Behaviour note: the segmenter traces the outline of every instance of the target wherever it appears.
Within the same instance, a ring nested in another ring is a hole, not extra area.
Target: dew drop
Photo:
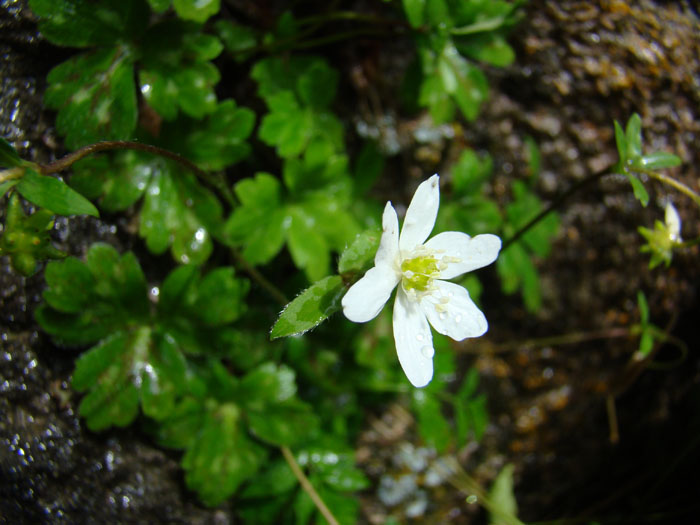
[[[460,323],[462,321],[462,317],[461,315],[457,315],[455,318],[455,322],[458,323]]]
[[[416,334],[416,339],[420,342],[422,342],[424,340],[424,336],[422,334],[418,334],[417,336]]]
[[[421,348],[421,352],[424,357],[428,359],[431,359],[434,355],[435,352],[433,347],[431,346],[426,345]]]
[[[445,320],[447,318],[447,314],[445,312],[441,312],[439,315],[439,317],[441,320]]]

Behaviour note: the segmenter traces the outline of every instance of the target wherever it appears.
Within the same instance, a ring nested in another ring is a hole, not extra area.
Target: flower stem
[[[651,178],[652,178],[670,186],[689,197],[700,207],[700,196],[688,186],[673,178],[661,173],[650,170],[638,169],[633,170],[645,174]]]
[[[593,340],[618,338],[625,337],[632,335],[628,327],[613,327],[607,329],[589,332],[574,332],[570,333],[531,339],[512,341],[500,344],[489,344],[490,348],[488,353],[505,353],[526,348],[548,346],[576,344]],[[460,347],[464,353],[481,353],[484,351],[477,349],[467,349],[467,347]]]
[[[291,451],[288,447],[282,446],[280,448],[284,457],[303,489],[311,499],[321,514],[330,525],[339,525],[339,523],[326,505],[302,470]]]
[[[509,238],[503,242],[502,251],[506,250],[510,246],[517,241],[528,231],[553,211],[562,206],[564,202],[581,189],[597,181],[610,172],[608,167],[606,169],[589,176],[576,183],[553,200],[547,207],[534,217],[518,230]]]
[[[45,165],[38,165],[40,172],[45,175],[59,172],[68,168],[78,161],[89,155],[103,151],[118,150],[134,150],[141,151],[168,158],[177,162],[204,180],[208,180],[208,173],[184,157],[176,153],[156,146],[130,141],[104,141],[85,146],[57,160]]]

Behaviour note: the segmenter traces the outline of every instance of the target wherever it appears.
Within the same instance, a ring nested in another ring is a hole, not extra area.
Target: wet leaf
[[[341,274],[351,271],[359,273],[371,266],[378,248],[381,237],[381,232],[377,230],[367,230],[357,235],[354,241],[341,254],[338,264],[338,272]]]
[[[656,152],[642,156],[639,162],[640,166],[649,170],[655,170],[679,166],[681,163],[681,159],[676,155],[665,152]]]
[[[217,107],[217,100],[214,88],[220,78],[219,72],[210,61],[221,53],[223,46],[219,39],[214,36],[203,33],[194,25],[177,20],[167,20],[149,30],[141,46],[143,55],[139,76],[140,89],[145,99],[153,109],[166,120],[173,120],[180,110],[191,117],[199,119],[215,111]]]
[[[313,328],[340,309],[340,301],[345,290],[342,280],[339,276],[329,276],[317,282],[303,292],[285,307],[270,334],[271,339],[301,334]]]
[[[144,0],[102,0],[98,3],[87,0],[30,0],[30,7],[35,14],[40,17],[39,28],[44,37],[55,44],[72,47],[103,46],[122,40],[133,39],[142,33],[148,23],[149,9]]]
[[[218,505],[233,494],[243,482],[252,477],[260,467],[264,456],[262,449],[247,437],[242,426],[240,409],[234,403],[222,403],[208,409],[196,438],[191,443],[182,460],[182,465],[185,471],[185,480],[189,488],[196,491],[204,504],[211,507]]]
[[[59,132],[66,136],[66,143],[69,148],[76,149],[84,145],[104,140],[127,140],[132,137],[137,121],[136,92],[133,79],[134,73],[132,58],[123,47],[96,49],[74,57],[53,68],[47,76],[48,87],[44,98],[47,106],[58,111],[56,126]]]
[[[226,223],[223,230],[225,236],[233,245],[244,246],[243,255],[251,264],[263,264],[272,259],[281,249],[284,244],[286,236],[286,212],[281,205],[281,186],[278,180],[270,174],[264,173],[257,173],[254,178],[245,179],[237,183],[234,188],[236,195],[241,202],[241,206],[237,207]]]

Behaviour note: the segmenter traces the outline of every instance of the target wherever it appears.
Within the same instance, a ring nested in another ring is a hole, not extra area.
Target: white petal
[[[408,298],[403,289],[399,286],[394,304],[393,319],[393,330],[398,358],[404,372],[414,387],[423,387],[431,381],[433,374],[433,360],[434,350],[432,342],[432,335],[427,320],[418,303]]]
[[[389,298],[393,289],[398,282],[399,278],[393,269],[385,265],[380,265],[372,268],[348,290],[341,302],[344,314],[350,321],[361,323],[369,321],[377,316]]]
[[[488,324],[484,315],[471,299],[466,289],[454,283],[437,280],[433,282],[435,290],[429,294],[424,295],[421,299],[420,306],[430,323],[436,331],[453,339],[459,341],[469,337],[477,337],[483,335],[488,330]]]
[[[380,240],[380,244],[375,256],[375,265],[387,265],[397,270],[399,255],[399,227],[397,214],[390,202],[387,202],[383,214],[382,224],[383,228],[383,232]]]
[[[467,234],[459,232],[443,232],[430,239],[425,246],[436,253],[438,258],[446,258],[447,267],[441,270],[440,279],[450,279],[462,274],[482,267],[492,263],[498,256],[501,246],[501,238],[491,234],[484,234],[471,238]]]
[[[438,175],[434,175],[419,185],[407,210],[400,236],[399,244],[402,252],[410,252],[417,246],[423,243],[427,238],[434,226],[438,211],[439,205],[439,179]]]
[[[679,215],[676,209],[670,201],[666,204],[665,213],[665,222],[670,235],[670,239],[675,242],[680,242],[681,240],[680,234],[681,226],[681,220]]]

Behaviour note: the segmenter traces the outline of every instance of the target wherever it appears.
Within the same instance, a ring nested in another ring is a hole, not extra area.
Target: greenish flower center
[[[402,261],[401,266],[401,271],[403,275],[403,286],[406,291],[413,290],[417,292],[424,292],[429,288],[433,280],[439,276],[440,271],[438,265],[438,259],[430,255],[424,255]]]

